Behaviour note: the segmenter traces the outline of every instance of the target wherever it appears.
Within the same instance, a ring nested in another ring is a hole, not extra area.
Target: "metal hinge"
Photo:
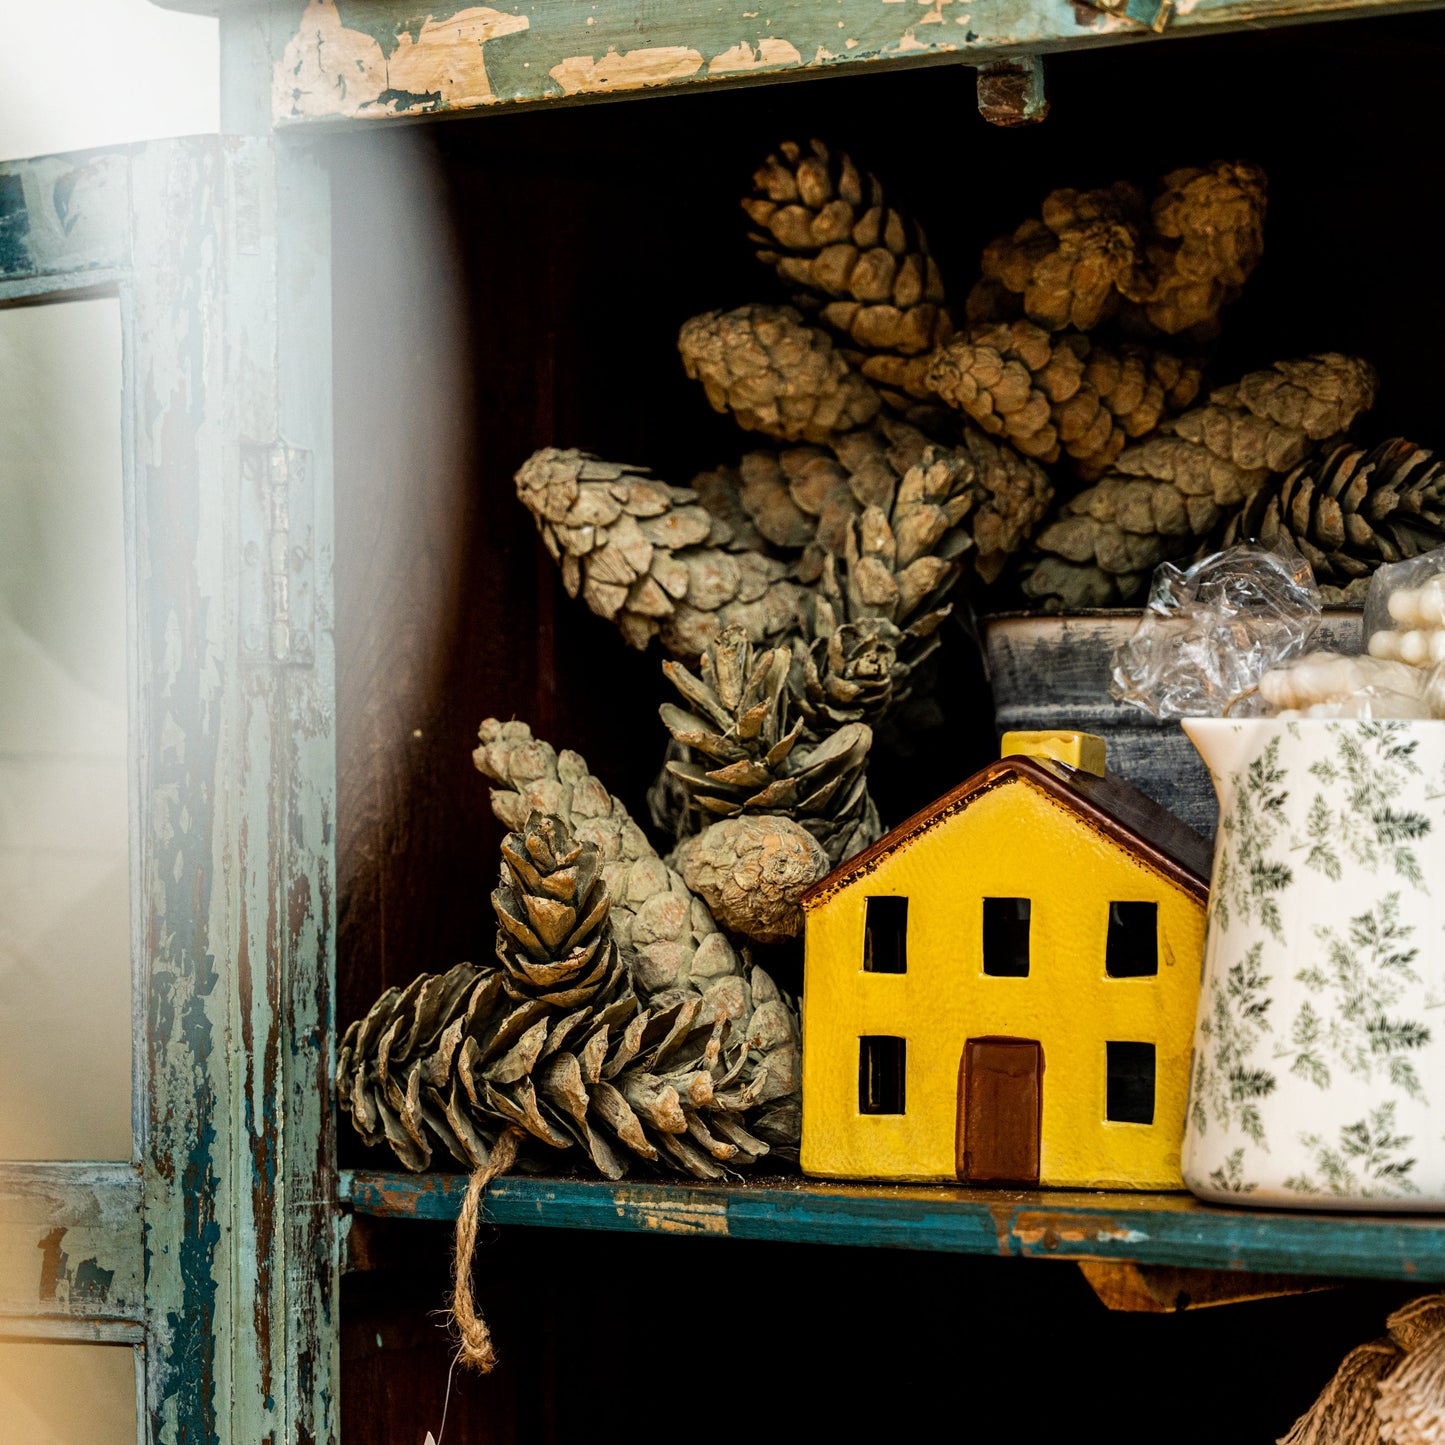
[[[281,442],[241,443],[242,522],[242,654],[247,661],[309,666],[314,663],[314,518],[310,452]]]

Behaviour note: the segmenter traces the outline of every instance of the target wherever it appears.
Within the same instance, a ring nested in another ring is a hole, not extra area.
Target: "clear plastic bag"
[[[1445,662],[1445,549],[1438,549],[1412,559],[1379,568],[1371,580],[1365,606],[1364,631],[1370,656],[1428,669]]]
[[[1321,602],[1309,564],[1293,547],[1270,550],[1255,546],[1237,546],[1208,556],[1184,568],[1166,562],[1156,569],[1147,607],[1137,632],[1114,652],[1111,695],[1161,719],[1258,714],[1265,709],[1256,689],[1265,673],[1310,650],[1320,624]]]

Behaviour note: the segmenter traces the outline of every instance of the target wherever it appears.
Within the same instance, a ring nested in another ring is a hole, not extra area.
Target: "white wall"
[[[124,1156],[128,1151],[127,905],[125,888],[123,686],[116,670],[123,632],[120,623],[119,331],[114,301],[98,300],[0,312],[0,702],[0,983],[0,1157]],[[217,26],[213,20],[164,11],[144,0],[0,0],[0,160],[218,129]],[[0,1344],[0,1441],[42,1445],[125,1445],[136,1438],[132,1351],[119,1347]]]
[[[218,129],[217,21],[161,9],[147,0],[0,0],[0,160],[175,135],[212,132]]]

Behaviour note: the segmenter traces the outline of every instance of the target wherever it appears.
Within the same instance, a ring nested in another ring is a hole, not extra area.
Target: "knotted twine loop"
[[[1391,1333],[1408,1351],[1398,1366],[1379,1384],[1376,1405],[1381,1439],[1395,1445],[1432,1445],[1445,1439],[1445,1296],[1437,1295],[1416,1299],[1391,1316],[1388,1323]]]
[[[512,1168],[526,1133],[510,1126],[497,1140],[486,1163],[471,1175],[456,1226],[452,1310],[460,1338],[458,1359],[481,1373],[489,1373],[497,1363],[489,1327],[475,1307],[472,1289],[473,1263],[483,1195],[488,1184]]]

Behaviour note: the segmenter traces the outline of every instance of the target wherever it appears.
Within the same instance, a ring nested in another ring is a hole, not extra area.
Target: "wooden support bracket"
[[[1036,55],[1025,55],[992,62],[977,69],[977,103],[980,114],[991,124],[1007,128],[1042,122],[1049,112],[1042,58]]]
[[[1304,1276],[1138,1264],[1130,1261],[1079,1260],[1078,1267],[1098,1297],[1110,1311],[1166,1313],[1340,1288],[1340,1281]]]

